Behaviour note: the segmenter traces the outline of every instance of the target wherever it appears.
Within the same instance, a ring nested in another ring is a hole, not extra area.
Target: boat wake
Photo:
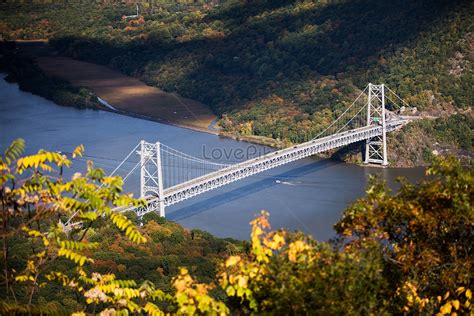
[[[282,184],[286,185],[295,186],[303,183],[298,181],[292,182],[277,180],[276,180],[274,181],[278,184]]]

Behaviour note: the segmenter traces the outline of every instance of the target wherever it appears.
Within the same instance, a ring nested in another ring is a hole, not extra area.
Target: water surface
[[[167,217],[178,222],[188,228],[199,228],[221,237],[231,237],[248,240],[250,229],[248,224],[262,209],[270,212],[270,220],[273,228],[283,227],[292,230],[302,230],[320,240],[326,240],[334,236],[333,225],[347,206],[357,198],[363,196],[369,174],[377,174],[386,179],[391,187],[396,188],[395,178],[403,176],[414,182],[422,176],[423,169],[397,169],[362,167],[333,161],[308,158],[249,177],[167,208]],[[270,148],[222,138],[217,136],[102,111],[84,110],[59,106],[43,98],[19,90],[17,85],[6,82],[0,77],[0,147],[2,151],[14,139],[20,137],[26,139],[27,153],[34,153],[40,148],[70,152],[80,143],[86,147],[86,158],[94,160],[95,164],[110,172],[141,139],[151,142],[158,141],[193,156],[202,157],[216,150],[231,152],[238,148],[250,153],[266,153]],[[138,193],[139,178],[137,172],[127,181],[126,190]],[[74,162],[73,171],[85,171],[85,158]],[[131,168],[134,163],[127,163],[124,167]],[[229,160],[236,161],[239,157],[233,157]],[[222,156],[220,161],[228,161]],[[131,160],[138,160],[134,155]]]

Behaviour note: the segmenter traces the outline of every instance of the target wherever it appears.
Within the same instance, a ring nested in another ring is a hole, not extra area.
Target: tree
[[[100,243],[87,240],[87,233],[93,224],[110,222],[126,235],[136,245],[147,241],[137,228],[125,215],[112,211],[113,207],[124,206],[140,206],[143,201],[133,199],[131,195],[122,195],[122,178],[105,176],[103,170],[95,168],[90,160],[85,174],[75,173],[68,182],[63,176],[63,169],[71,166],[72,162],[64,154],[40,150],[37,154],[21,157],[25,142],[19,139],[13,142],[0,159],[1,230],[0,235],[3,247],[1,284],[3,288],[0,304],[0,313],[59,313],[60,305],[35,298],[39,291],[59,285],[76,296],[75,304],[79,315],[85,312],[136,313],[144,312],[155,315],[164,313],[157,307],[166,303],[173,310],[197,310],[204,312],[211,309],[221,312],[226,312],[226,306],[214,300],[207,293],[209,286],[196,283],[185,269],[174,280],[175,294],[171,295],[157,289],[149,281],[139,285],[133,280],[118,280],[114,274],[101,274],[85,268],[94,261],[91,256],[92,252],[100,247]],[[72,157],[81,156],[84,149],[82,145],[73,150]],[[11,249],[19,244],[24,245],[22,253]]]
[[[269,231],[268,213],[263,212],[261,216],[252,222],[251,251],[248,256],[240,255],[231,256],[222,264],[219,276],[221,285],[229,296],[237,298],[236,305],[256,313],[274,312],[279,314],[304,313],[329,314],[427,314],[452,315],[472,313],[472,282],[474,215],[472,205],[474,198],[474,175],[472,169],[461,167],[459,161],[452,157],[447,159],[438,159],[426,172],[431,178],[414,185],[402,180],[400,191],[393,196],[383,183],[373,179],[367,191],[367,197],[360,199],[345,211],[342,218],[335,226],[339,237],[331,242],[317,242],[301,233],[289,233],[285,231]]]
[[[262,212],[261,216],[252,222],[252,250],[249,256],[230,256],[221,267],[220,278],[221,285],[229,296],[240,298],[241,304],[251,311],[259,313],[271,312],[278,314],[301,314],[312,313],[322,315],[353,314],[386,314],[388,300],[384,295],[387,291],[387,285],[381,272],[383,268],[381,253],[377,244],[367,244],[365,249],[360,251],[339,251],[326,242],[318,242],[301,233],[289,233],[285,231],[269,231],[268,213]]]
[[[401,188],[397,194],[391,195],[385,184],[373,179],[367,191],[367,197],[359,200],[345,211],[341,219],[335,226],[338,233],[345,237],[349,244],[345,247],[363,249],[368,241],[380,244],[383,248],[388,280],[399,293],[405,292],[405,297],[401,298],[407,311],[417,308],[433,311],[443,297],[451,299],[443,303],[450,305],[454,301],[453,311],[469,313],[471,294],[466,290],[472,286],[474,223],[474,212],[472,204],[474,200],[474,171],[470,168],[462,168],[458,160],[451,156],[447,159],[437,158],[433,165],[427,169],[427,175],[431,177],[417,185],[413,185],[405,181],[401,181]],[[414,300],[415,293],[419,300]],[[459,305],[459,300],[465,304]]]

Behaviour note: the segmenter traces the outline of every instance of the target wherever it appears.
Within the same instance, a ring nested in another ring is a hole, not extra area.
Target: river
[[[393,188],[397,187],[395,179],[401,175],[411,181],[415,181],[423,176],[423,168],[399,169],[364,167],[323,159],[308,158],[270,170],[201,195],[167,208],[167,218],[175,221],[187,228],[199,228],[220,237],[230,237],[248,240],[250,231],[249,223],[261,209],[269,211],[272,228],[286,228],[290,230],[301,230],[320,240],[326,240],[334,236],[333,224],[337,221],[344,209],[353,201],[363,195],[370,174],[379,174]],[[110,172],[141,139],[154,143],[158,141],[190,155],[202,158],[213,155],[222,162],[234,162],[246,157],[240,153],[261,154],[272,150],[266,147],[223,138],[213,135],[102,111],[76,109],[59,106],[43,98],[20,90],[16,84],[6,83],[4,74],[0,78],[0,150],[4,150],[14,138],[22,137],[27,143],[26,153],[34,153],[40,148],[70,152],[79,144],[83,144],[86,150],[84,159],[76,160],[69,175],[76,171],[84,171],[86,158],[94,160],[96,165]],[[127,182],[125,189],[137,194],[139,181],[138,174],[134,174]],[[224,158],[230,154],[230,159]]]

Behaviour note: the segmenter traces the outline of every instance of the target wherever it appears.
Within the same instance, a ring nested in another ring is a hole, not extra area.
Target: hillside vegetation
[[[452,125],[440,123],[416,123],[413,128],[420,132],[411,138],[405,130],[390,140],[392,162],[396,164],[401,153],[408,148],[413,159],[404,159],[403,165],[424,164],[437,152],[448,151],[463,155],[472,154],[472,137],[473,115],[469,110],[472,105],[474,80],[473,59],[474,35],[473,31],[474,5],[473,1],[391,1],[387,0],[321,1],[272,0],[244,1],[229,0],[218,4],[140,3],[141,16],[129,19],[122,16],[133,13],[134,7],[121,4],[2,5],[0,32],[7,38],[51,38],[50,44],[61,54],[106,65],[142,79],[147,83],[208,104],[221,118],[222,131],[240,135],[257,135],[281,140],[288,144],[309,140],[332,121],[340,110],[348,106],[368,82],[387,84],[409,103],[423,113],[441,117],[463,113],[453,118],[467,123],[470,132],[430,147],[419,140],[429,138],[431,134],[453,133]],[[418,141],[411,145],[400,140]]]

